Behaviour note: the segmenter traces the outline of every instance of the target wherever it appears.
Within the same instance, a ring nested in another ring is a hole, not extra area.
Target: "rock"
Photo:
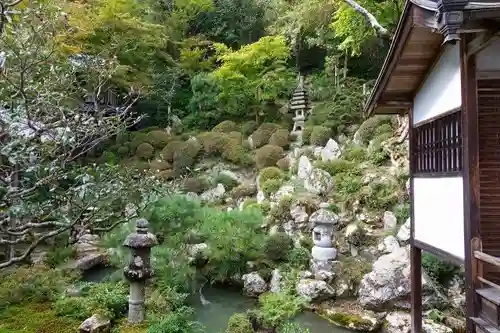
[[[282,276],[279,269],[277,269],[277,268],[273,270],[271,279],[270,284],[270,291],[273,292],[280,292],[282,288],[281,284],[282,278]]]
[[[353,291],[349,283],[345,279],[345,277],[340,277],[336,279],[335,280],[335,287],[334,287],[336,294],[336,298],[347,298],[353,296]]]
[[[258,191],[256,198],[257,199],[257,203],[259,204],[265,201],[266,199],[265,195],[263,191]]]
[[[290,214],[295,223],[299,225],[307,224],[309,220],[309,216],[306,211],[306,208],[300,205],[295,205],[290,208]]]
[[[323,300],[335,297],[335,290],[329,285],[325,281],[321,281],[310,279],[300,279],[296,287],[297,294],[305,298],[310,301],[316,301]]]
[[[298,275],[300,278],[305,279],[310,279],[314,277],[312,276],[314,276],[312,272],[308,271],[300,271]]]
[[[111,327],[111,323],[109,319],[102,316],[96,315],[91,316],[93,317],[88,318],[84,321],[82,323],[79,327],[79,332],[82,333],[105,333],[109,332]]]
[[[219,174],[219,175],[223,175],[229,178],[230,178],[238,183],[242,183],[243,181],[243,179],[238,175],[234,172],[229,170],[222,170]]]
[[[92,253],[78,259],[68,266],[70,267],[78,269],[81,271],[86,271],[96,266],[103,265],[107,264],[108,258],[106,254],[104,253]]]
[[[190,201],[198,201],[200,199],[198,194],[194,192],[187,192],[184,196]]]
[[[457,276],[457,277],[453,278],[448,287],[447,292],[447,296],[452,306],[457,310],[462,309],[465,311],[466,301],[465,293],[464,282],[463,278]]]
[[[323,195],[327,195],[331,193],[334,188],[334,184],[333,179],[329,173],[324,170],[317,168],[313,168],[309,175],[307,177],[304,182],[304,188],[314,194]]]
[[[298,178],[304,180],[307,178],[312,171],[313,167],[308,157],[304,155],[303,155],[299,158],[298,169]]]
[[[255,149],[255,147],[253,141],[252,136],[250,135],[247,140],[248,142],[249,148],[251,149]]]
[[[78,297],[83,295],[83,291],[82,288],[74,285],[72,286],[70,286],[65,289],[65,295],[69,296],[70,297]]]
[[[208,202],[212,202],[220,200],[223,198],[226,191],[225,190],[224,185],[219,183],[216,188],[211,189],[206,191],[201,194],[200,199],[203,201]]]
[[[376,260],[372,267],[372,271],[364,276],[360,284],[358,300],[362,306],[368,309],[376,311],[383,311],[394,307],[409,308],[410,288],[410,265],[409,246],[396,249],[391,253],[382,256]],[[428,308],[442,302],[436,291],[430,284],[429,280],[422,273],[423,299],[422,297],[423,306]]]
[[[359,223],[350,223],[345,229],[345,239],[348,244],[356,246],[360,246],[363,242],[365,238],[366,234],[365,230],[361,227]]]
[[[396,249],[400,248],[400,246],[398,241],[395,236],[390,235],[390,236],[385,237],[383,241],[378,245],[378,251],[384,254],[390,253],[394,251]]]
[[[457,333],[458,332],[466,332],[466,322],[464,318],[458,319],[460,318],[450,317],[448,316],[443,319],[443,324],[450,328],[453,332]]]
[[[256,272],[250,272],[252,273],[242,275],[244,293],[248,296],[255,297],[267,291],[267,285],[264,279]]]
[[[382,324],[383,323],[382,316],[378,315],[371,311],[359,309],[346,309],[338,307],[320,309],[321,314],[336,325],[351,330],[361,332],[371,332],[378,331]]]
[[[204,257],[207,253],[208,249],[208,245],[205,243],[200,243],[198,244],[188,244],[187,247],[187,252],[190,257],[195,258],[199,257],[203,255]]]
[[[453,331],[448,327],[442,324],[433,321],[428,319],[424,319],[422,325],[422,331],[425,333],[453,333]]]
[[[30,256],[31,263],[35,265],[42,265],[44,264],[46,259],[47,259],[47,253],[46,251],[42,251],[38,249],[37,249],[33,251]]]
[[[313,155],[316,159],[320,159],[321,157],[322,152],[323,148],[324,147],[318,146],[314,146],[313,151]]]
[[[409,195],[410,197],[410,179],[407,179],[406,183],[405,184],[406,189],[408,197]]]
[[[385,322],[383,330],[384,333],[411,333],[411,315],[407,313],[401,312],[393,312],[386,315]]]
[[[277,192],[271,195],[271,201],[276,202],[280,202],[282,198],[286,197],[287,196],[292,196],[295,190],[294,186],[292,185],[283,185]]]
[[[389,211],[385,211],[383,216],[384,230],[393,230],[397,225],[397,219],[393,213]]]
[[[404,242],[408,242],[410,238],[411,226],[411,218],[408,218],[404,224],[400,227],[399,231],[396,236],[399,241]]]
[[[335,140],[331,139],[329,139],[327,143],[321,152],[321,157],[322,161],[329,161],[340,158],[341,153],[340,147],[339,145]]]
[[[329,284],[330,283],[332,282],[335,276],[336,275],[332,272],[327,270],[316,270],[314,273],[314,279],[316,280],[320,280],[324,281]]]

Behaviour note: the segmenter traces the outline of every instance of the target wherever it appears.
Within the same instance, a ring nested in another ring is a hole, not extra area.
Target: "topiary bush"
[[[289,159],[285,157],[277,161],[276,165],[282,170],[285,171],[289,171],[290,167],[290,163]]]
[[[235,131],[239,130],[238,129],[238,127],[235,122],[228,120],[224,120],[226,121],[223,121],[217,125],[212,129],[212,132],[218,132],[227,133]]]
[[[247,150],[241,145],[241,141],[238,141],[233,139],[229,139],[224,146],[221,153],[223,159],[234,164],[241,166],[245,166],[245,167],[253,165],[253,160],[251,156]]]
[[[253,328],[249,318],[246,314],[242,313],[235,313],[229,318],[228,325],[226,331],[226,333],[254,333]]]
[[[293,240],[290,236],[283,232],[279,232],[275,234],[268,237],[264,246],[264,252],[270,260],[277,261],[285,261],[288,257],[289,254],[294,247]]]
[[[282,179],[284,178],[284,174],[279,168],[272,166],[270,166],[262,169],[259,174],[259,180],[261,183],[271,179]]]
[[[353,175],[361,175],[362,171],[361,170],[356,163],[347,160],[341,159],[336,159],[331,161],[319,161],[315,163],[315,166],[326,171],[331,175],[334,176],[338,174],[345,174],[345,173]]]
[[[130,152],[130,150],[128,146],[120,146],[117,150],[117,154],[122,157],[128,156]]]
[[[256,121],[247,121],[241,125],[241,131],[244,136],[248,136],[252,134],[258,127],[258,125]]]
[[[147,132],[148,142],[153,146],[158,149],[163,149],[168,143],[168,142],[172,140],[172,138],[166,131],[160,130],[154,130],[148,133]]]
[[[357,138],[360,142],[364,144],[368,144],[370,140],[372,140],[377,134],[381,134],[381,131],[388,131],[389,129],[388,127],[383,125],[389,125],[391,128],[392,116],[378,115],[369,118],[362,123],[356,134]],[[381,127],[381,130],[378,130],[379,127]],[[392,133],[392,128],[390,130]]]
[[[203,132],[205,133],[200,133],[197,137],[202,146],[204,153],[208,156],[221,155],[228,141],[228,138],[226,134],[217,132]]]
[[[314,126],[311,133],[310,138],[310,144],[317,146],[323,146],[327,143],[331,136],[331,131],[329,128],[322,126]]]
[[[275,166],[278,160],[283,158],[284,151],[282,147],[275,146],[271,145],[265,145],[256,151],[255,159],[256,165],[258,169],[262,169],[266,167]]]
[[[269,141],[273,133],[277,130],[281,128],[279,125],[272,123],[264,123],[259,126],[257,130],[252,133],[251,137],[253,145],[253,148],[259,148],[269,143]]]
[[[257,186],[251,183],[243,183],[233,188],[230,193],[230,196],[235,199],[239,199],[244,197],[248,197],[252,196],[257,193]]]
[[[209,188],[208,183],[202,179],[201,179],[190,177],[191,178],[186,178],[183,183],[183,190],[186,192],[195,192],[193,193],[199,194],[203,192]]]
[[[342,157],[346,160],[356,162],[361,162],[366,161],[367,157],[367,150],[362,147],[356,146],[350,146],[352,147],[347,147],[343,150],[342,155]]]
[[[158,160],[154,160],[149,163],[150,167],[151,170],[160,171],[166,170],[171,168],[171,166],[169,162]]]
[[[151,144],[147,143],[142,143],[137,147],[136,152],[136,156],[142,159],[147,160],[153,157],[154,155],[154,148]]]
[[[169,162],[173,162],[174,156],[175,153],[183,146],[183,142],[175,140],[168,143],[161,152],[161,155],[164,160]]]
[[[232,131],[227,134],[229,139],[241,145],[243,141],[243,135],[241,133],[236,131]]]
[[[147,143],[148,141],[148,137],[146,133],[139,132],[135,132],[130,135],[131,140],[130,143],[130,148],[132,152],[135,152],[138,146],[143,143]]]
[[[283,180],[281,179],[270,179],[264,182],[263,182],[261,186],[262,190],[266,196],[270,196],[271,194],[276,193],[280,189],[283,184]]]
[[[269,140],[269,144],[281,147],[285,149],[289,146],[290,140],[290,134],[288,130],[284,129],[277,129],[271,136]]]

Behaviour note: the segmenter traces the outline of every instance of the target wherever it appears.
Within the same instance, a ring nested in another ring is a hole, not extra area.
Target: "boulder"
[[[393,312],[386,315],[383,333],[411,333],[411,316],[409,313],[401,312]],[[427,333],[452,333],[453,331],[448,327],[439,323],[437,323],[429,319],[424,319],[422,325],[422,332]]]
[[[331,139],[329,139],[327,143],[321,152],[321,157],[322,161],[330,161],[339,158],[341,154],[341,150],[339,145],[335,140]]]
[[[368,309],[376,311],[384,311],[396,307],[409,309],[410,289],[410,261],[409,246],[395,249],[393,252],[382,256],[376,260],[372,267],[372,271],[364,276],[360,284],[358,300],[362,306]],[[423,304],[424,308],[428,308],[432,306],[439,305],[443,302],[442,296],[432,287],[428,279],[422,274],[423,296]]]
[[[79,332],[82,333],[106,333],[110,331],[111,326],[111,322],[108,318],[98,315],[92,315],[94,316],[88,318],[84,321],[82,323],[79,327]]]
[[[85,271],[89,270],[95,266],[104,265],[106,264],[108,260],[108,256],[104,253],[92,253],[78,259],[72,264],[68,266],[73,267],[80,270],[81,271]]]
[[[397,225],[397,219],[393,212],[387,211],[385,211],[383,217],[384,230],[393,230]]]
[[[264,279],[256,272],[250,272],[252,273],[242,275],[244,293],[248,296],[253,297],[259,296],[261,294],[267,291],[267,285]]]
[[[217,184],[216,188],[211,189],[204,192],[200,195],[200,199],[203,201],[208,202],[214,202],[220,200],[224,197],[226,191],[223,185],[223,184],[218,183],[220,184]]]
[[[316,301],[323,300],[335,297],[335,290],[329,285],[325,281],[321,281],[310,279],[302,279],[297,283],[296,290],[297,294],[305,298],[309,301]]]
[[[304,185],[305,189],[314,194],[321,195],[328,195],[333,191],[334,187],[334,182],[332,177],[329,173],[324,170],[317,168],[313,168],[309,175],[305,178]]]
[[[280,202],[282,198],[286,197],[287,196],[292,196],[295,190],[294,186],[292,185],[283,185],[277,192],[271,195],[271,201],[276,202]]]
[[[309,221],[309,216],[306,211],[306,207],[299,205],[292,205],[290,208],[290,214],[295,223],[299,225],[299,226],[305,224]]]
[[[273,270],[271,279],[270,284],[270,291],[276,293],[281,291],[282,287],[282,276],[280,270],[276,268],[276,269]]]
[[[404,243],[409,241],[411,234],[411,218],[408,218],[405,223],[401,226],[396,236],[398,240]]]
[[[394,236],[390,235],[390,236],[385,237],[382,242],[378,245],[378,251],[383,254],[391,253],[392,252],[400,247],[398,240]]]
[[[190,257],[195,258],[205,255],[207,255],[206,254],[208,250],[208,245],[205,243],[201,243],[197,244],[188,244],[187,247],[187,252]]]
[[[307,178],[312,171],[313,167],[308,157],[304,155],[303,155],[299,158],[298,169],[298,178],[304,180]]]
[[[325,317],[336,325],[353,331],[364,332],[371,332],[378,331],[383,322],[383,317],[369,310],[357,309],[355,307],[346,309],[339,307],[332,307],[330,308],[325,308],[320,310],[321,315]]]

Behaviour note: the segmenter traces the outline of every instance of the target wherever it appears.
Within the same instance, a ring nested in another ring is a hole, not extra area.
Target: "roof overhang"
[[[457,41],[461,33],[479,32],[487,30],[492,18],[500,17],[500,3],[461,2],[459,9],[455,2],[442,0],[438,2],[430,0],[407,0],[402,15],[395,32],[391,45],[376,82],[366,102],[364,111],[367,116],[375,114],[405,114],[411,108],[414,97],[425,80],[433,65],[441,53],[443,43],[449,42],[453,43]],[[442,10],[448,6],[448,12]]]

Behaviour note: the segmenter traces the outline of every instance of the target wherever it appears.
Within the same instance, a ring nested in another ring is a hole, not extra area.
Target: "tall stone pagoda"
[[[310,112],[310,103],[308,97],[307,92],[304,86],[304,81],[303,76],[299,76],[299,83],[293,94],[290,104],[289,111],[296,113],[293,119],[294,123],[292,133],[300,134],[304,128],[306,119]]]

